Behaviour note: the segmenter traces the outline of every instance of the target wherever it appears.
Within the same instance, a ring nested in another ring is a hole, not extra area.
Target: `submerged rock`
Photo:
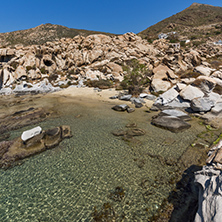
[[[191,127],[191,125],[179,118],[174,116],[163,116],[159,115],[161,116],[157,116],[152,119],[151,123],[156,126],[169,130],[173,132],[178,132],[182,131]]]

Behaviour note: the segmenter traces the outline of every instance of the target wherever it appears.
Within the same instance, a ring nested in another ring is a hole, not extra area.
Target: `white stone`
[[[187,85],[183,83],[177,83],[176,86],[179,91],[183,90]]]
[[[36,127],[32,129],[25,131],[22,133],[21,138],[23,141],[26,141],[31,138],[35,136],[40,134],[42,132],[42,128],[39,126],[37,127]]]
[[[210,76],[210,75],[214,70],[215,72],[215,70],[208,67],[207,67],[200,65],[201,66],[197,66],[194,70],[194,71],[206,76]]]
[[[179,94],[175,89],[174,87],[170,89],[164,93],[159,96],[156,101],[155,104],[159,104],[164,105],[171,102],[172,101],[176,98]]]
[[[217,114],[221,112],[222,110],[222,102],[220,102],[216,104],[211,110],[212,113]]]
[[[187,87],[183,89],[180,93],[180,95],[184,100],[188,100],[190,101],[194,99],[195,98],[203,97],[204,95],[204,94],[199,88],[189,85]]]
[[[171,87],[171,83],[167,81],[164,81],[160,79],[153,79],[151,85],[151,86],[155,92],[166,91]]]

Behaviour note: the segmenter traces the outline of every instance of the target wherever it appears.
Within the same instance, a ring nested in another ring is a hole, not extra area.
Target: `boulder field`
[[[27,93],[34,92],[46,92],[58,90],[61,87],[66,87],[70,85],[77,85],[81,88],[87,80],[111,80],[115,82],[121,82],[127,73],[124,67],[129,60],[135,59],[146,66],[150,73],[149,77],[150,85],[150,89],[155,92],[161,92],[166,91],[177,83],[190,84],[196,80],[192,75],[182,75],[188,70],[196,73],[196,75],[214,78],[215,83],[220,85],[222,76],[222,66],[214,67],[205,60],[215,58],[219,58],[222,54],[222,50],[220,46],[209,43],[196,47],[175,48],[174,45],[163,39],[155,40],[152,44],[133,33],[125,33],[127,34],[115,36],[108,36],[100,34],[87,36],[88,37],[78,36],[71,38],[65,38],[52,42],[48,42],[42,45],[23,46],[19,45],[12,47],[0,49],[0,89],[2,94],[18,93],[22,91]]]

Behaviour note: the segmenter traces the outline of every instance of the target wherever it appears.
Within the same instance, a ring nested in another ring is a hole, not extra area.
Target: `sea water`
[[[94,211],[99,211],[105,203],[109,203],[116,215],[117,221],[147,221],[149,217],[156,213],[163,200],[168,197],[172,187],[167,181],[173,176],[175,170],[173,165],[162,163],[156,156],[162,157],[163,160],[177,161],[189,145],[194,141],[195,137],[203,128],[199,125],[191,122],[192,128],[177,134],[152,126],[150,120],[154,114],[147,113],[145,109],[136,109],[135,113],[117,112],[111,109],[113,103],[96,103],[92,101],[82,102],[71,98],[47,99],[40,98],[34,102],[42,106],[51,103],[57,115],[39,124],[42,128],[46,129],[62,125],[70,125],[73,137],[64,140],[55,148],[39,154],[25,160],[22,165],[16,166],[5,171],[1,169],[0,192],[0,221],[24,222],[53,221],[57,222],[74,221],[92,221]],[[126,141],[119,137],[114,136],[111,132],[117,129],[127,130],[126,124],[136,123],[138,127],[146,131],[145,135],[137,138],[136,143]],[[115,191],[117,186],[124,190],[124,196],[119,202],[111,198],[111,194]],[[25,127],[11,133],[12,137],[20,136],[23,131],[36,126]]]

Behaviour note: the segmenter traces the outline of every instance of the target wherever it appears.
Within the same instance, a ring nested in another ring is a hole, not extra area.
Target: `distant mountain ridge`
[[[139,33],[140,36],[148,38],[152,38],[156,37],[160,33],[165,33],[173,31],[178,31],[188,36],[196,34],[202,35],[206,35],[206,34],[210,35],[214,34],[212,31],[215,31],[215,34],[221,32],[222,30],[222,7],[218,7],[204,4],[194,3],[191,6],[180,12],[174,15],[163,20]],[[204,34],[203,29],[207,30],[213,25],[211,24],[215,24],[217,30],[212,29]],[[202,27],[201,31],[195,30],[195,28]]]
[[[113,34],[104,32],[94,31],[85,30],[81,29],[77,29],[69,28],[64,26],[47,23],[48,24],[43,24],[38,26],[34,28],[23,30],[11,32],[4,33],[0,33],[0,45],[1,47],[10,46],[18,44],[21,44],[25,46],[30,45],[38,44],[43,44],[48,41],[55,41],[56,39],[67,38],[72,38],[78,35],[87,36],[92,34],[96,34],[115,35]]]
[[[205,4],[193,3],[191,6],[180,12],[172,16],[161,21],[154,25],[149,27],[137,34],[140,36],[147,39],[156,39],[159,33],[176,32],[185,39],[192,39],[205,40],[210,37],[215,37],[218,41],[218,39],[222,39],[222,7],[218,7]],[[48,23],[37,26],[38,27],[33,28],[24,30],[4,33],[0,33],[0,47],[15,46],[13,45],[22,44],[23,46],[34,45],[39,45],[43,44],[48,41],[52,42],[53,41],[63,38],[72,38],[78,35],[87,36],[93,34],[103,34],[111,36],[116,34],[103,32],[69,28],[61,25],[56,25]]]

